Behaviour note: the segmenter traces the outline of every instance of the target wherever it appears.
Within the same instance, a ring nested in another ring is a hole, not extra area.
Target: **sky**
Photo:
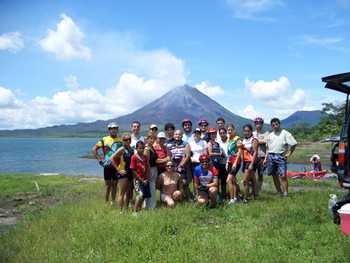
[[[222,0],[202,1],[198,0],[156,1],[14,1],[0,0],[0,129],[34,128],[114,118],[131,112],[159,97],[174,87],[187,84],[197,88],[236,114],[250,118],[261,116],[267,120],[273,117],[285,118],[297,110],[321,110],[323,102],[342,103],[344,95],[324,88],[321,77],[349,71],[350,49],[350,0]]]

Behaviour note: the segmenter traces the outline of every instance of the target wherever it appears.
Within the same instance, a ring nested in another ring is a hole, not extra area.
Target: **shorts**
[[[150,198],[151,196],[150,188],[149,183],[145,184],[144,184],[138,180],[135,180],[134,185],[135,183],[135,191],[137,195],[138,196],[145,199],[146,198]]]
[[[268,175],[272,176],[277,174],[280,176],[286,176],[287,172],[287,161],[285,157],[281,154],[269,153],[268,156],[268,160],[267,171]]]
[[[166,198],[170,198],[173,199],[171,195],[163,193],[160,193],[160,198],[162,202],[166,202]]]
[[[243,162],[242,171],[244,173],[246,169],[247,171],[252,162],[243,161],[245,162]],[[255,163],[251,166],[253,166],[252,169],[255,173],[256,169],[256,163]]]
[[[105,181],[118,180],[118,177],[116,169],[111,165],[109,165],[104,167],[104,179]]]
[[[204,186],[200,186],[198,190],[198,195],[201,197],[208,198],[209,194],[209,188]]]
[[[234,168],[232,165],[232,163],[228,163],[228,170],[227,170],[229,174],[231,174],[235,175],[239,172],[241,165],[241,163],[237,163],[239,164]]]

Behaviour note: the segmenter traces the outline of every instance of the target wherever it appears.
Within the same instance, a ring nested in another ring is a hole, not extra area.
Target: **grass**
[[[63,197],[78,191],[86,194],[76,198],[69,198],[59,205],[50,207],[38,213],[29,213],[15,227],[0,237],[0,262],[213,262],[349,262],[350,254],[350,239],[341,234],[338,226],[333,224],[327,210],[328,194],[333,193],[342,194],[335,181],[324,181],[320,182],[296,180],[291,182],[291,195],[287,198],[281,198],[275,194],[270,178],[265,178],[264,190],[259,200],[251,202],[247,205],[240,204],[233,207],[223,206],[214,209],[200,208],[190,204],[182,204],[172,210],[163,208],[159,208],[153,211],[142,211],[137,218],[128,213],[120,214],[118,209],[103,203],[103,186],[101,181],[94,184],[79,184],[78,178],[66,177],[44,177],[22,176],[0,175],[0,191],[6,189],[8,195],[15,195],[17,191],[32,191],[31,181],[35,178],[42,187],[52,187],[59,190],[50,193]],[[29,182],[27,186],[16,186],[9,183],[2,184],[7,178]]]
[[[295,151],[289,159],[288,161],[290,162],[297,163],[309,163],[310,158],[313,154],[317,154],[320,156],[322,164],[323,163],[330,163],[331,144],[329,143],[325,143],[315,142],[313,143],[309,142],[307,143],[303,143],[298,145]]]

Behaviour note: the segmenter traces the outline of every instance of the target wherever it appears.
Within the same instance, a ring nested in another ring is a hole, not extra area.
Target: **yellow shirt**
[[[106,166],[110,164],[111,163],[110,158],[115,152],[123,146],[122,138],[118,137],[105,136],[99,141],[96,144],[97,147],[103,147],[104,159],[104,166]],[[125,162],[122,154],[120,161],[117,165],[118,171],[125,171]]]

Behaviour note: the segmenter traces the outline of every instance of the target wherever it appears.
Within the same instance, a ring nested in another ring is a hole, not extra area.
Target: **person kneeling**
[[[199,205],[204,205],[208,204],[210,198],[210,207],[212,208],[216,207],[216,203],[218,188],[217,172],[215,167],[209,165],[209,157],[206,155],[201,155],[199,159],[201,164],[195,168],[194,175],[195,185],[197,192],[198,198],[197,196],[197,201]]]
[[[181,175],[175,171],[175,166],[173,162],[169,160],[166,164],[166,171],[161,174],[158,179],[158,188],[160,192],[161,201],[165,203],[169,208],[174,208],[176,203],[181,201],[182,197],[182,191],[181,193],[182,186],[182,182]]]

